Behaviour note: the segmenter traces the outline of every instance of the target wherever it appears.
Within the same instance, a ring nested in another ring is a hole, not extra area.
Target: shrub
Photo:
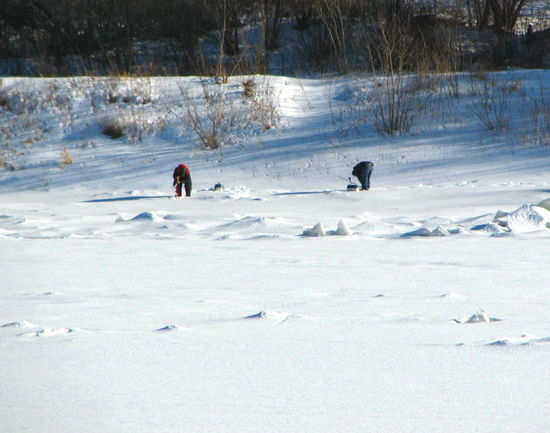
[[[265,82],[259,85],[252,79],[241,82],[243,93],[236,91],[237,87],[230,82],[226,84],[219,84],[214,80],[201,80],[201,94],[193,94],[190,90],[180,86],[180,91],[183,97],[184,119],[196,135],[203,149],[220,149],[226,145],[239,143],[248,134],[257,134],[275,127],[279,121],[278,109],[274,101],[272,88]]]
[[[510,82],[506,81],[502,82],[498,82],[495,78],[489,78],[485,76],[480,79],[475,80],[472,78],[471,83],[472,89],[472,93],[479,96],[479,100],[472,105],[473,113],[487,130],[492,131],[502,131],[510,126],[510,120],[512,116],[510,99],[514,93],[521,92],[521,83],[517,80]]]
[[[102,126],[102,130],[103,134],[113,139],[118,139],[126,135],[126,126],[120,120],[116,119],[108,119]]]
[[[4,93],[0,93],[0,107],[4,108],[8,108],[9,106],[9,96]]]
[[[61,154],[60,167],[60,168],[64,169],[67,165],[71,165],[73,162],[71,156],[69,152],[65,147]]]
[[[542,80],[539,84],[539,88],[537,93],[531,97],[529,115],[530,113],[530,132],[535,134],[534,139],[537,144],[542,145],[546,145],[550,143],[550,99],[548,96],[547,88]]]
[[[249,79],[242,82],[243,90],[243,95],[248,98],[252,98],[254,96],[255,92],[255,84],[254,80],[250,79]]]
[[[9,161],[5,155],[1,155],[0,153],[0,168],[5,168],[11,171],[14,171],[16,168],[14,164]]]

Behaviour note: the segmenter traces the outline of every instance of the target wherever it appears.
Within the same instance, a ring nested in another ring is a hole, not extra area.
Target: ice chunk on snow
[[[338,223],[337,228],[335,232],[336,235],[345,236],[350,235],[351,233],[349,229],[345,223],[343,222],[345,221],[340,220]]]
[[[480,311],[470,316],[465,322],[466,323],[485,323],[490,321],[489,317],[486,313],[485,311],[481,310]]]
[[[500,211],[496,213],[493,221],[500,226],[508,229],[514,232],[530,232],[550,228],[550,211],[543,207],[530,204],[524,204],[519,208],[512,212],[508,213]]]
[[[445,236],[449,235],[449,231],[443,227],[439,226],[436,227],[436,228],[432,230],[431,235],[434,236]]]
[[[342,219],[338,223],[336,230],[330,230],[327,234],[329,235],[344,236],[348,236],[352,233]]]
[[[481,224],[471,227],[472,232],[473,231],[483,231],[494,234],[499,234],[504,232],[508,232],[511,230],[507,227],[503,227],[502,225],[493,223],[489,223],[487,224]]]
[[[406,238],[411,237],[440,237],[447,236],[450,234],[448,230],[440,226],[438,226],[432,230],[425,227],[423,227],[413,231],[407,232],[400,236]]]
[[[325,231],[321,223],[317,223],[315,226],[309,229],[305,229],[302,234],[302,236],[311,237],[318,237],[325,236]]]
[[[457,323],[463,324],[484,323],[494,322],[497,321],[501,321],[502,319],[497,318],[493,317],[489,317],[485,311],[481,309],[480,310],[472,315],[467,319],[465,320],[461,320],[455,319],[453,320]]]

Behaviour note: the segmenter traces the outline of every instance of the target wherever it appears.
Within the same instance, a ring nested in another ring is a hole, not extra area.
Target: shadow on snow
[[[166,198],[170,198],[173,196],[169,195],[162,195],[160,196],[128,196],[111,198],[97,199],[86,200],[82,202],[85,203],[95,203],[106,202],[125,201],[138,200],[151,199]]]

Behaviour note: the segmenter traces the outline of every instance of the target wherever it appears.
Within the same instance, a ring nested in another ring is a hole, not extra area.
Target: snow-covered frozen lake
[[[550,252],[550,164],[549,145],[524,143],[512,130],[496,135],[472,121],[458,119],[443,126],[427,124],[410,135],[391,138],[380,136],[367,126],[359,133],[344,134],[334,121],[336,106],[356,79],[305,80],[271,77],[282,117],[279,127],[228,146],[223,153],[199,151],[193,135],[173,128],[134,143],[102,137],[81,94],[60,91],[74,106],[69,133],[67,116],[46,110],[30,124],[54,131],[26,146],[18,170],[0,169],[0,433],[86,432],[411,432],[547,433],[550,416],[550,291],[548,267]],[[375,163],[370,191],[345,192],[353,164],[364,159]],[[180,161],[190,166],[194,188],[192,198],[173,199],[171,172]],[[522,80],[526,94],[541,81],[542,71],[511,73],[501,79]],[[171,79],[158,79],[157,98],[170,95]],[[73,162],[61,169],[57,161],[63,147],[70,152]],[[23,79],[4,79],[7,90],[31,85]],[[515,120],[525,99],[512,100]],[[470,111],[466,98],[454,110]],[[51,82],[34,80],[37,91]],[[224,183],[224,191],[211,190],[216,182]]]

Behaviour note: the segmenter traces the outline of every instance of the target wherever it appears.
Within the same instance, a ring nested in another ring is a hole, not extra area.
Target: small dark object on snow
[[[347,191],[357,191],[358,187],[358,185],[354,183],[353,184],[350,176],[349,179],[349,184],[347,186]]]
[[[250,315],[244,317],[244,319],[256,319],[265,318],[266,314],[264,311],[260,311],[260,312]]]
[[[223,185],[220,183],[216,183],[214,186],[214,191],[223,191],[224,189]]]

